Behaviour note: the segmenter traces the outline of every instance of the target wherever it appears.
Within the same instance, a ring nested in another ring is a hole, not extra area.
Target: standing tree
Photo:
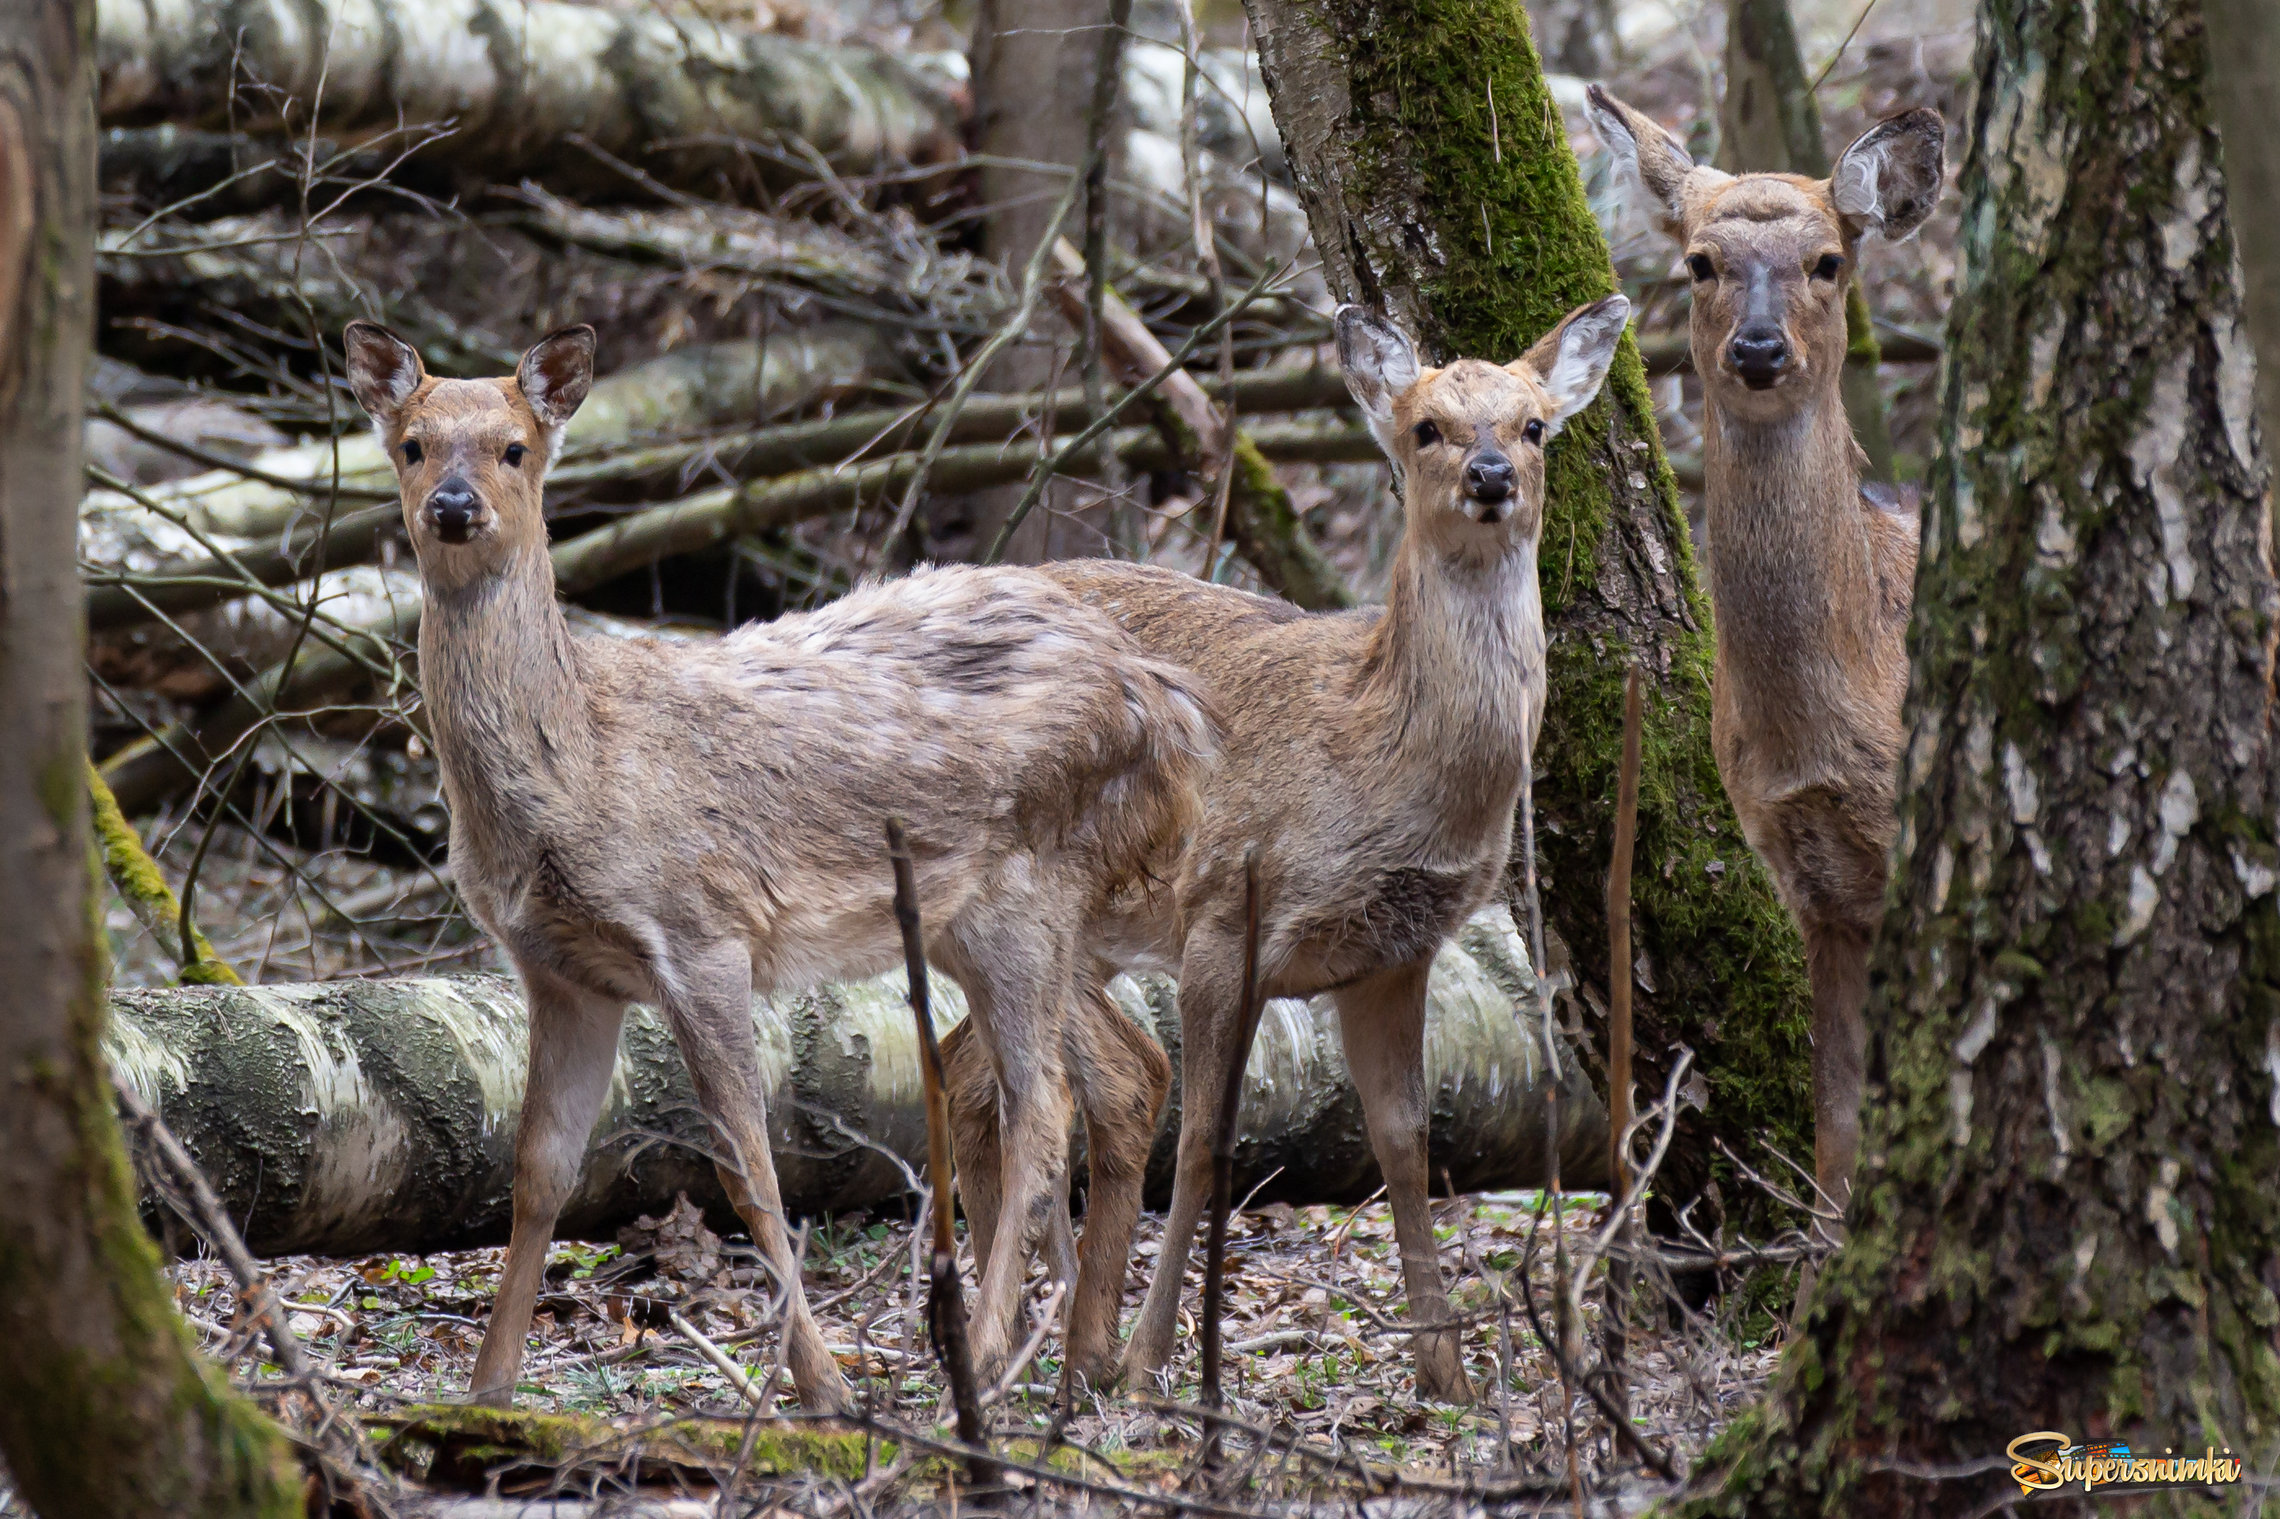
[[[2260,1475],[2280,1461],[2280,1069],[2280,740],[2274,722],[2279,614],[2267,469],[2254,448],[2252,384],[2218,143],[2202,81],[2207,47],[2198,0],[2102,0],[2095,25],[2060,0],[1992,0],[1983,14],[1963,223],[1967,231],[1943,385],[1943,434],[1915,599],[1909,729],[1893,902],[1877,952],[1866,1139],[1850,1234],[1766,1403],[1713,1446],[1686,1513],[1936,1515],[1987,1511],[2009,1491],[2000,1456],[2030,1430],[2126,1440],[2137,1453],[2230,1451]]]
[[[81,590],[74,563],[84,372],[91,345],[95,203],[93,7],[89,0],[21,0],[0,10],[0,714],[0,919],[9,926],[12,962],[0,985],[0,1345],[0,1450],[25,1500],[49,1518],[124,1515],[281,1515],[298,1511],[298,1486],[280,1437],[194,1355],[141,1227],[98,1041],[104,1013],[103,965],[92,898],[87,808]]]
[[[1794,1155],[1811,1152],[1805,1045],[1807,993],[1795,928],[1731,815],[1710,748],[1709,622],[1639,359],[1627,339],[1600,401],[1570,424],[1552,446],[1541,576],[1550,648],[1549,706],[1535,758],[1538,837],[1548,880],[1545,907],[1589,987],[1608,986],[1602,881],[1609,857],[1627,663],[1643,665],[1650,691],[1636,853],[1636,1016],[1639,1081],[1658,1090],[1679,1045],[1694,1048],[1710,1085],[1705,1110],[1688,1113],[1664,1176],[1664,1203],[1700,1192],[1719,1141],[1746,1156],[1770,1142]],[[1280,128],[1333,293],[1387,313],[1434,359],[1515,357],[1569,310],[1616,288],[1610,258],[1516,0],[1246,0]]]

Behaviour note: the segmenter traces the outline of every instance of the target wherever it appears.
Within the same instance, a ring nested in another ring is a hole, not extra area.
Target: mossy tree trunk
[[[1734,170],[1788,172],[1827,179],[1832,167],[1816,96],[1807,77],[1788,0],[1733,0],[1728,16],[1725,95],[1721,104],[1721,166]],[[1857,273],[1847,294],[1848,356],[1842,383],[1844,403],[1856,437],[1868,459],[1871,478],[1891,479],[1894,461],[1887,411],[1877,377],[1880,349]]]
[[[1811,1151],[1805,1032],[1807,995],[1795,930],[1730,813],[1709,744],[1710,627],[1639,356],[1626,337],[1602,399],[1565,429],[1552,448],[1541,566],[1550,648],[1550,702],[1534,765],[1547,914],[1600,1007],[1608,980],[1603,883],[1609,860],[1626,663],[1642,664],[1650,693],[1636,860],[1635,975],[1639,1082],[1658,1091],[1678,1046],[1692,1047],[1709,1085],[1705,1107],[1688,1112],[1664,1175],[1663,1204],[1701,1192],[1720,1139],[1746,1157],[1770,1142],[1800,1156]],[[1572,308],[1616,288],[1610,260],[1516,0],[1246,0],[1277,119],[1333,293],[1386,311],[1433,357],[1514,358]]]
[[[0,921],[8,925],[11,960],[0,986],[0,1345],[0,1453],[31,1508],[53,1519],[84,1515],[281,1515],[298,1511],[298,1484],[281,1437],[194,1356],[139,1222],[98,1040],[104,1016],[103,967],[91,894],[78,581],[73,562],[84,371],[91,343],[95,144],[92,12],[87,0],[23,0],[0,11],[0,713]]]
[[[1992,0],[1982,17],[1961,261],[1942,395],[1944,449],[1924,526],[1894,898],[1876,954],[1866,1134],[1850,1244],[1832,1265],[1769,1401],[1712,1448],[1689,1514],[1884,1516],[1986,1512],[2011,1487],[2000,1469],[1942,1480],[1916,1475],[1984,1463],[2029,1430],[2126,1440],[2138,1455],[2228,1449],[2261,1476],[2280,1460],[2280,1019],[2280,740],[2273,723],[2280,586],[2275,584],[2268,473],[2252,442],[2252,360],[2233,269],[2227,188],[2202,83],[2206,44],[2198,0],[2104,0],[2094,28],[2062,0]],[[2171,1499],[2163,1512],[2239,1512],[2246,1493]]]

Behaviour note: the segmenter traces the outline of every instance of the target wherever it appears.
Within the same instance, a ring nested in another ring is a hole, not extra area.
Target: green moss
[[[168,950],[179,958],[181,905],[121,809],[105,779],[91,761],[83,761],[85,785],[92,803],[92,819],[106,874],[134,912]],[[181,966],[180,983],[197,985],[243,985],[242,977],[216,954],[206,936],[192,924],[191,941],[197,958]]]
[[[897,1448],[859,1433],[791,1421],[764,1422],[756,1431],[741,1420],[693,1418],[627,1429],[589,1416],[453,1404],[423,1404],[369,1417],[368,1426],[393,1432],[385,1454],[400,1461],[410,1449],[425,1446],[452,1471],[464,1473],[513,1464],[556,1466],[575,1460],[637,1456],[645,1462],[711,1473],[744,1457],[744,1471],[757,1476],[821,1475],[850,1481],[860,1479],[873,1452],[881,1462],[892,1459]]]

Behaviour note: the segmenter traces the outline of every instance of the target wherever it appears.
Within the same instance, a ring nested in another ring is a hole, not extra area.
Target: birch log
[[[99,105],[107,125],[169,120],[185,125],[259,127],[289,99],[288,115],[305,131],[313,102],[325,132],[342,139],[448,122],[452,134],[421,151],[465,171],[502,179],[590,167],[585,178],[622,188],[625,177],[576,145],[587,144],[676,182],[710,189],[723,174],[748,175],[754,155],[803,141],[840,173],[863,173],[944,156],[954,146],[952,109],[943,93],[902,61],[875,49],[810,42],[648,9],[615,10],[551,0],[98,0]]]
[[[114,994],[110,1057],[198,1158],[256,1250],[264,1254],[410,1252],[501,1241],[508,1227],[513,1135],[521,1098],[526,1020],[518,984],[496,975],[242,988],[179,988]],[[900,1196],[926,1147],[914,1033],[899,972],[864,982],[754,1001],[753,1015],[770,1090],[771,1131],[787,1206],[804,1213],[850,1210]],[[1496,909],[1479,917],[1435,964],[1426,1031],[1436,1176],[1445,1166],[1459,1187],[1533,1186],[1545,1172],[1549,1078],[1540,1028],[1523,1017],[1530,972],[1508,915]],[[1263,1197],[1332,1201],[1367,1196],[1378,1179],[1327,1001],[1270,1003],[1249,1067],[1238,1172],[1245,1189],[1273,1173]],[[596,1237],[686,1191],[725,1225],[731,1220],[705,1154],[709,1136],[668,1033],[649,1010],[629,1017],[608,1102],[561,1232]],[[1560,1039],[1561,1174],[1588,1185],[1606,1150],[1604,1111]],[[1171,983],[1152,977],[1113,986],[1126,1011],[1160,1038],[1177,1038]],[[1164,1116],[1151,1186],[1167,1193],[1177,1105]],[[933,1004],[946,1025],[964,1016],[957,988],[938,981]]]

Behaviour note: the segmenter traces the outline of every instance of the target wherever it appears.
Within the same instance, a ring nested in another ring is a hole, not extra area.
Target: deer
[[[1908,664],[1905,642],[1919,538],[1917,506],[1905,493],[1862,483],[1864,462],[1843,408],[1839,382],[1847,351],[1845,292],[1863,238],[1906,239],[1932,212],[1944,182],[1944,123],[1935,111],[1915,108],[1878,122],[1843,151],[1828,181],[1776,173],[1730,174],[1695,163],[1671,132],[1593,84],[1586,95],[1594,130],[1664,230],[1679,241],[1692,283],[1690,354],[1703,389],[1707,580],[1714,618],[1712,749],[1744,834],[1801,929],[1810,984],[1816,1184],[1835,1211],[1845,1210],[1859,1149],[1870,947],[1882,915],[1890,849],[1897,834],[1896,789]]]
[[[902,966],[884,820],[900,815],[911,841],[928,957],[961,987],[1003,1095],[1009,1143],[995,1186],[1009,1215],[1037,1225],[1000,1231],[977,1295],[972,1344],[979,1364],[1001,1365],[1018,1324],[1027,1248],[1064,1198],[1071,1084],[1059,1061],[1086,920],[1157,889],[1193,819],[1216,727],[1199,681],[1143,650],[1113,622],[1034,570],[939,567],[860,586],[832,604],[694,644],[574,636],[556,597],[542,483],[594,375],[595,331],[569,326],[528,349],[511,378],[433,378],[411,346],[376,324],[347,326],[347,376],[397,469],[405,524],[423,583],[418,675],[450,818],[450,855],[467,907],[515,966],[529,1001],[528,1074],[517,1134],[510,1243],[470,1389],[475,1401],[510,1405],[551,1235],[600,1113],[628,1004],[654,1004],[674,1036],[715,1137],[717,1174],[784,1296],[785,1351],[800,1402],[812,1410],[846,1410],[849,1390],[807,1307],[773,1165],[750,997]]]
[[[1161,567],[1096,559],[1049,563],[1041,571],[1110,615],[1148,651],[1204,678],[1223,723],[1170,898],[1134,899],[1094,924],[1088,939],[1102,966],[1177,970],[1182,1099],[1174,1188],[1156,1269],[1120,1371],[1135,1380],[1161,1371],[1170,1359],[1186,1262],[1210,1191],[1213,1146],[1239,1031],[1246,933],[1246,855],[1257,854],[1259,996],[1331,996],[1394,1218],[1414,1336],[1417,1386],[1426,1397],[1462,1402],[1470,1393],[1429,1215],[1423,1038],[1428,969],[1437,951],[1503,881],[1526,758],[1532,753],[1546,698],[1546,647],[1537,574],[1547,445],[1599,393],[1630,310],[1616,294],[1577,308],[1519,358],[1505,365],[1469,358],[1429,368],[1399,327],[1353,304],[1334,318],[1344,375],[1400,485],[1405,520],[1383,607],[1321,614]],[[1154,1080],[1154,1105],[1168,1093],[1169,1065],[1096,988],[1071,1017],[1071,1062],[1093,1091],[1128,1100]],[[988,1061],[956,1032],[944,1054],[956,1145],[965,1174],[987,1177],[1002,1139]],[[1088,1211],[1078,1270],[1080,1295],[1120,1301],[1131,1221]],[[1081,1342],[1072,1320],[1067,1366],[1103,1384],[1116,1378],[1113,1318]],[[970,1187],[965,1200],[977,1252],[993,1236],[996,1198]],[[1107,1158],[1118,1172],[1146,1162],[1142,1154]]]

